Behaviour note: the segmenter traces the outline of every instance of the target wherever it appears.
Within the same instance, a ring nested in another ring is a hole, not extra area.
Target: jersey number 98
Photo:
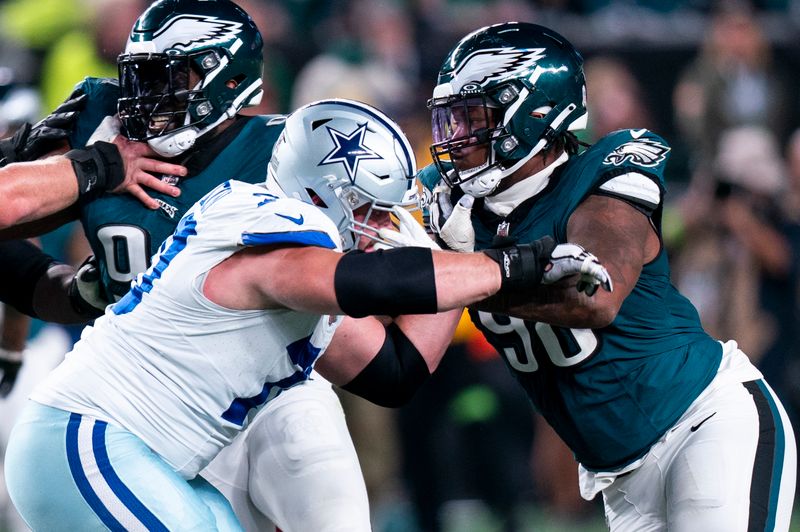
[[[583,362],[595,352],[599,344],[596,334],[590,329],[571,329],[552,326],[546,323],[525,321],[521,319],[479,311],[477,324],[479,329],[486,333],[492,343],[505,357],[512,368],[520,372],[533,372],[538,370],[539,366],[533,352],[545,352],[552,363],[559,367],[571,367]]]

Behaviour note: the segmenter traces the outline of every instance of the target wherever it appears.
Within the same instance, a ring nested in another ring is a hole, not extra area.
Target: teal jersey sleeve
[[[603,329],[572,329],[470,310],[472,320],[505,359],[512,373],[526,390],[535,408],[547,419],[585,467],[596,470],[613,470],[637,459],[672,426],[715,375],[721,356],[721,345],[703,331],[696,308],[671,284],[666,252],[662,249],[654,261],[645,265],[634,288],[624,302],[614,322]],[[572,213],[591,194],[608,194],[633,203],[650,203],[650,215],[659,233],[664,190],[663,173],[670,149],[664,140],[646,130],[623,130],[609,135],[556,170],[547,188],[532,202],[526,202],[504,219],[488,215],[477,205],[472,211],[478,249],[488,248],[502,223],[512,221],[502,228],[517,242],[529,242],[550,234],[559,242],[566,242],[567,224]]]
[[[74,148],[83,148],[88,140],[105,117],[115,115],[117,102],[119,95],[119,89],[117,80],[109,78],[96,78],[88,77],[76,85],[76,89],[81,88],[87,96],[87,100],[84,110],[80,112],[75,128],[69,138],[70,146]]]
[[[438,185],[441,180],[441,175],[437,167],[432,162],[419,170],[417,174],[417,178],[422,185],[428,190],[431,191]]]

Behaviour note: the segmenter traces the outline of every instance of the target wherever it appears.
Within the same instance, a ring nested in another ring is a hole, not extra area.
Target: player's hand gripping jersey
[[[504,359],[536,407],[561,436],[585,467],[596,470],[614,470],[639,458],[673,424],[714,377],[721,357],[721,346],[702,330],[696,309],[671,285],[666,251],[662,248],[655,260],[645,265],[634,289],[626,299],[612,325],[602,329],[570,329],[485,312],[469,311],[473,320]],[[478,199],[472,211],[477,250],[490,247],[496,236],[507,230],[509,238],[516,243],[530,242],[551,233],[559,243],[567,241],[567,223],[572,213],[590,194],[604,194],[626,201],[647,214],[660,234],[664,187],[663,171],[670,149],[664,140],[647,130],[624,130],[610,134],[557,169],[544,191],[521,204],[504,219],[482,208],[483,199]]]
[[[151,191],[151,195],[159,201],[160,208],[155,211],[148,209],[132,196],[115,194],[89,195],[81,200],[81,220],[93,251],[99,262],[102,282],[109,300],[117,300],[128,291],[132,279],[150,265],[150,258],[162,243],[173,231],[177,223],[189,208],[207,192],[225,180],[234,179],[251,183],[265,182],[267,165],[275,142],[283,129],[283,115],[238,117],[236,122],[216,137],[199,139],[197,149],[174,160],[188,168],[189,173],[186,177],[162,176],[181,187],[181,195],[176,198]],[[82,148],[106,116],[115,116],[119,90],[116,80],[88,78],[78,85],[87,95],[86,109],[81,113],[70,143],[73,148]]]
[[[137,278],[131,291],[98,319],[94,327],[88,327],[65,362],[56,369],[32,397],[37,402],[113,423],[137,435],[187,479],[194,477],[245,426],[256,409],[285,389],[307,379],[314,361],[325,349],[340,320],[285,309],[241,311],[223,308],[203,297],[202,288],[207,271],[246,246],[294,244],[340,249],[338,232],[332,221],[313,206],[293,199],[279,198],[260,186],[230,180],[210,192],[182,218],[174,234],[163,243],[150,268]]]

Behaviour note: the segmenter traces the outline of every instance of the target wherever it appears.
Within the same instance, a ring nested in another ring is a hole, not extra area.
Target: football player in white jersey
[[[129,292],[89,328],[66,359],[34,392],[11,436],[5,462],[9,494],[21,514],[33,530],[131,529],[136,530],[208,529],[238,530],[240,526],[227,500],[197,473],[247,425],[257,410],[287,388],[306,385],[314,366],[325,378],[371,400],[385,404],[402,404],[435,368],[450,339],[463,305],[512,291],[536,291],[540,285],[580,273],[589,283],[610,289],[607,271],[588,253],[578,259],[551,260],[552,240],[470,254],[438,251],[409,213],[397,207],[416,201],[415,166],[409,143],[397,126],[378,111],[360,103],[340,100],[317,102],[292,113],[273,152],[268,181],[263,186],[228,180],[191,207]],[[413,245],[405,248],[342,254],[342,250],[376,246]],[[335,147],[318,157],[322,138],[334,139]],[[372,315],[396,316],[387,326]],[[389,209],[400,219],[397,231],[391,224]],[[313,513],[315,500],[303,503]]]

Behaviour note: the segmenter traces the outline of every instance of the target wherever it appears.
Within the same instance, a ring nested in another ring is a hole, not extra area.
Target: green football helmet
[[[432,112],[433,143],[431,149],[433,160],[446,183],[451,187],[460,186],[466,192],[478,198],[494,191],[501,180],[514,172],[534,156],[552,145],[554,141],[567,132],[585,128],[587,121],[586,92],[582,57],[566,39],[550,29],[530,23],[508,22],[482,28],[464,37],[447,56],[439,72],[437,84],[427,105]],[[482,148],[486,155],[481,161],[466,160],[465,154]]]
[[[229,0],[157,0],[141,15],[132,28],[124,53],[118,57],[120,92],[118,111],[126,136],[133,140],[146,140],[155,151],[166,157],[172,157],[184,152],[193,146],[197,138],[209,132],[224,121],[236,115],[242,108],[259,104],[262,94],[263,40],[255,24],[246,12]]]

